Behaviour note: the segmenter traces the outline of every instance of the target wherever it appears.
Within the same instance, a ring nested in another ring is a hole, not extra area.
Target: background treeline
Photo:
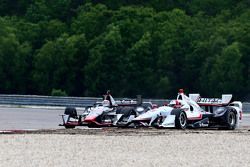
[[[108,89],[112,90],[114,96],[121,96],[133,97],[137,94],[141,94],[145,97],[169,98],[175,96],[178,89],[183,88],[191,92],[199,92],[204,96],[219,96],[223,93],[232,93],[238,98],[246,98],[250,93],[250,0],[242,0],[107,0],[103,1],[99,0],[88,1],[78,0],[0,0],[0,93],[35,94],[49,95],[54,91],[61,90],[65,93],[72,96],[98,96]]]

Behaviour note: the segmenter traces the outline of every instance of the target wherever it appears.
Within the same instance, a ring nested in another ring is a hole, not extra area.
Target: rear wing
[[[137,99],[136,100],[132,99],[128,99],[124,98],[126,99],[114,100],[114,99],[108,90],[108,93],[105,95],[103,95],[103,100],[109,100],[111,104],[111,106],[127,106],[142,105],[140,104],[144,103],[142,99],[141,95],[137,95]],[[94,103],[97,105],[101,105],[103,103],[99,101],[99,102]]]
[[[117,100],[116,103],[118,106],[124,106],[137,105],[137,101],[133,100],[126,99],[122,100]]]
[[[128,99],[123,99],[121,100],[117,100],[113,101],[116,102],[112,104],[115,104],[111,106],[128,106],[137,105],[138,104],[137,101]],[[102,105],[102,101],[96,101],[98,102],[95,102],[94,106],[95,104],[95,106]]]
[[[141,105],[143,102],[141,95],[137,95],[137,97],[134,101],[134,99],[124,99],[116,100],[115,103],[116,105],[121,106],[126,106],[137,105]]]
[[[224,94],[223,93],[222,98],[199,98],[197,102],[200,106],[221,106],[228,105],[232,100],[232,94]]]

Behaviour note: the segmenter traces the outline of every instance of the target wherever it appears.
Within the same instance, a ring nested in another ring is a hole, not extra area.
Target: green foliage
[[[26,11],[26,10],[30,4],[32,0],[0,0],[0,16],[15,15],[24,15]]]
[[[64,91],[60,89],[52,89],[51,94],[51,96],[67,96],[67,93]]]
[[[44,21],[48,21],[52,19],[59,19],[65,21],[67,21],[67,17],[70,16],[70,10],[71,0],[53,0],[55,1],[47,0],[33,0],[33,1],[27,9],[26,15],[25,16],[29,21],[34,22]]]
[[[91,39],[99,35],[104,31],[106,27],[109,22],[111,15],[112,17],[112,12],[108,10],[106,6],[104,5],[99,4],[94,6],[92,4],[88,3],[87,4],[83,6],[78,9],[78,13],[76,19],[74,19],[71,26],[72,32],[78,34],[82,34],[82,33],[86,34],[87,39]]]
[[[221,92],[239,94],[243,89],[243,78],[242,73],[243,65],[241,62],[242,55],[241,54],[237,43],[233,43],[233,44],[223,49],[221,55],[219,55],[215,58],[215,62],[212,67],[212,70],[208,77],[209,77],[210,85],[215,91],[216,92]]]
[[[219,0],[192,0],[189,4],[189,8],[191,13],[196,13],[200,11],[204,11],[207,15],[215,15],[217,14],[224,9],[228,9],[229,8],[233,5],[234,7],[235,3],[234,0],[225,0],[227,1]]]
[[[48,0],[24,0],[14,1],[0,0],[0,93],[45,94],[61,94],[65,91],[68,95],[81,96],[97,96],[110,88],[115,96],[128,96],[133,97],[137,94],[141,94],[145,97],[154,97],[167,98],[174,97],[179,88],[188,89],[189,92],[199,92],[205,96],[219,96],[223,93],[232,93],[237,97],[241,98],[250,94],[250,5],[248,1],[196,0],[191,1],[177,0],[122,0],[118,1],[112,0],[103,1],[59,0],[52,1]]]
[[[122,50],[121,35],[118,27],[114,26],[110,26],[109,32],[100,38],[97,42],[94,48],[90,48],[90,55],[88,63],[85,68],[86,72],[85,74],[86,78],[86,83],[89,87],[88,92],[93,92],[96,90],[99,92],[103,92],[107,88],[112,88],[113,92],[117,92],[119,96],[119,90],[122,85],[123,87],[123,79],[125,71],[124,66],[124,58]]]
[[[20,43],[17,38],[15,34],[13,29],[7,25],[7,23],[4,19],[0,18],[0,78],[2,82],[1,81],[0,88],[1,92],[25,93],[27,91],[29,84],[28,86],[29,78],[29,72],[27,72],[29,68],[29,64],[28,63],[31,51],[31,46],[27,43]]]
[[[64,34],[55,41],[48,41],[37,53],[34,60],[34,64],[33,79],[37,86],[38,93],[43,93],[48,91],[55,87],[65,90],[70,94],[77,94],[84,93],[79,91],[83,89],[81,89],[77,83],[83,83],[83,79],[84,67],[84,63],[86,57],[88,56],[86,51],[79,49],[86,49],[86,40],[84,35],[74,36],[76,35],[70,36],[68,34]],[[78,65],[80,60],[82,60],[81,63],[83,66]],[[85,87],[82,84],[81,87]]]

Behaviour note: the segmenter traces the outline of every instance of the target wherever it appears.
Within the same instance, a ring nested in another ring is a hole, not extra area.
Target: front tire
[[[152,122],[151,126],[156,128],[160,128],[160,126],[163,122],[164,120],[163,116],[159,116]]]
[[[186,115],[184,111],[180,111],[180,112],[176,114],[175,125],[177,129],[186,129],[187,125],[187,119]]]

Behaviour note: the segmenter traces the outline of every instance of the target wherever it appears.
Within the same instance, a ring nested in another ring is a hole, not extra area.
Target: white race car
[[[168,106],[163,106],[156,109],[151,110],[146,113],[139,116],[133,119],[134,124],[162,127],[166,128],[170,127],[174,127],[180,129],[184,129],[187,127],[195,128],[204,127],[217,127],[225,129],[234,129],[239,126],[240,121],[242,118],[242,103],[238,101],[230,103],[233,95],[222,95],[222,99],[214,98],[200,98],[200,94],[190,94],[189,97],[185,95],[183,89],[180,89],[176,100],[172,100]]]

